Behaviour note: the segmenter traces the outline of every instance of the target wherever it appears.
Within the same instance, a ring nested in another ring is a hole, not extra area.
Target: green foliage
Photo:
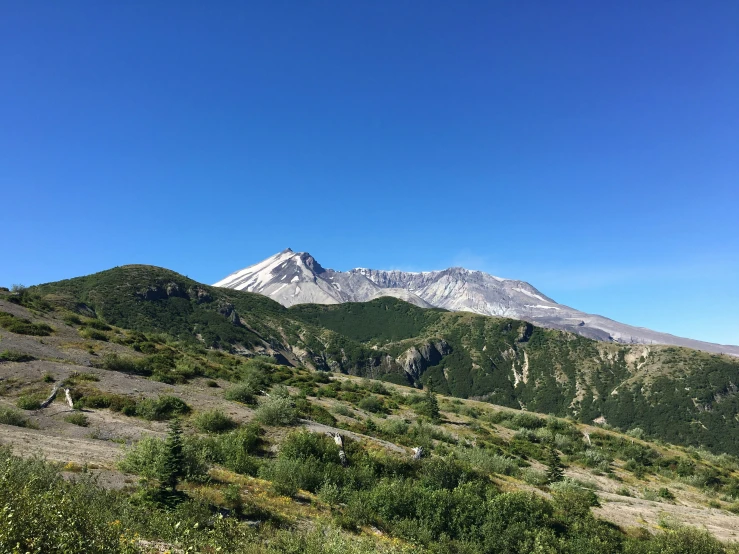
[[[119,463],[119,468],[126,473],[138,474],[142,477],[167,484],[182,478],[189,480],[202,480],[207,474],[207,457],[197,440],[189,437],[183,437],[180,430],[171,427],[166,441],[149,436],[144,437],[127,450],[123,458]]]
[[[0,353],[0,362],[26,362],[35,360],[35,358],[31,355],[12,350],[5,350]]]
[[[209,411],[203,412],[196,415],[193,421],[196,427],[201,431],[207,433],[223,433],[231,430],[237,427],[237,423],[231,418],[225,414],[222,410],[215,409]]]
[[[82,427],[89,427],[89,421],[88,417],[84,414],[80,412],[74,412],[68,415],[63,419],[69,423]]]
[[[152,421],[161,421],[171,419],[188,413],[192,410],[184,401],[177,397],[168,395],[164,395],[154,399],[143,399],[137,402],[135,408],[135,415],[144,419]]]
[[[300,488],[316,493],[323,485],[340,480],[340,461],[338,448],[332,439],[326,436],[304,431],[297,431],[290,434],[282,444],[277,460],[271,465],[263,466],[261,475],[271,480],[275,491],[279,494],[287,496],[294,496]]]
[[[217,437],[210,451],[214,462],[222,465],[228,469],[240,474],[255,475],[259,466],[253,455],[257,453],[261,444],[262,429],[256,424],[250,424]]]
[[[70,481],[64,480],[58,470],[37,459],[25,460],[12,456],[9,450],[0,448],[0,512],[2,519],[0,526],[0,552],[45,554],[132,554],[139,550],[129,546],[119,527],[112,524],[110,495],[98,488],[92,480]]]
[[[380,413],[385,411],[382,401],[376,396],[372,395],[368,395],[360,400],[358,404],[358,407],[363,410],[373,413]]]
[[[564,476],[563,466],[558,451],[553,448],[549,448],[547,452],[547,481],[550,483],[554,483],[562,480]]]
[[[423,309],[402,301],[388,297],[382,297],[369,302],[334,305],[315,305],[305,304],[292,307],[290,311],[302,320],[330,329],[358,341],[395,341],[410,338],[418,335],[426,328],[438,320],[443,311],[438,309]]]
[[[44,323],[33,323],[28,319],[16,317],[12,314],[6,312],[0,311],[0,327],[13,333],[26,335],[39,336],[48,336],[54,331],[52,327]]]
[[[273,395],[262,399],[255,413],[256,420],[265,425],[276,426],[289,426],[297,423],[298,417],[297,410],[295,409],[294,402],[289,398]]]
[[[109,336],[104,332],[93,329],[87,328],[79,332],[82,338],[88,339],[105,342],[109,341]]]
[[[0,407],[0,424],[9,425],[19,427],[34,427],[34,425],[21,413],[13,409],[4,407]]]
[[[24,395],[18,398],[16,402],[17,407],[26,410],[36,410],[40,408],[41,399],[40,401],[37,395],[32,396]]]
[[[226,390],[223,396],[228,400],[239,402],[248,405],[252,405],[256,403],[257,391],[255,387],[250,383],[242,383],[233,386]]]
[[[418,403],[415,408],[418,414],[428,418],[435,422],[440,419],[440,413],[437,399],[435,394],[432,389],[432,385],[431,382],[428,386],[422,402]]]

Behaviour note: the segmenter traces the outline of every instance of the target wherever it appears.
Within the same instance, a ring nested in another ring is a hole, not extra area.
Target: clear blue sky
[[[739,1],[508,2],[361,1],[167,2],[0,1],[0,219],[3,231],[0,284],[48,282],[134,262],[164,266],[208,283],[287,247],[309,251],[325,266],[343,270],[356,266],[424,270],[460,265],[530,282],[555,300],[625,322],[710,341],[739,344]]]

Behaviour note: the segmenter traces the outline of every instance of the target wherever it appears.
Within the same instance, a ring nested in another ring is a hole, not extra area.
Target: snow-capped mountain
[[[304,303],[330,304],[367,301],[383,296],[392,296],[425,308],[431,307],[525,320],[544,327],[566,330],[597,340],[645,344],[670,344],[712,352],[739,355],[739,346],[721,345],[683,338],[617,322],[602,316],[582,312],[556,302],[526,282],[496,277],[486,273],[456,267],[438,271],[420,272],[387,271],[359,268],[344,272],[325,269],[307,252],[293,252],[289,248],[265,260],[233,273],[214,285],[263,294],[286,306]]]

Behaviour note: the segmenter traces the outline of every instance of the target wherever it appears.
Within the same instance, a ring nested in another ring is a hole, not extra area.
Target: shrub
[[[388,435],[395,437],[401,437],[406,435],[408,431],[409,427],[408,423],[406,421],[399,419],[387,419],[381,426],[381,430]]]
[[[340,404],[333,407],[333,412],[338,415],[340,415],[346,417],[354,417],[354,413],[348,408],[344,405]]]
[[[135,415],[144,419],[152,421],[158,421],[167,420],[179,415],[183,415],[188,413],[192,410],[182,399],[173,396],[165,395],[157,398],[156,400],[152,399],[143,399],[136,403],[135,411]]]
[[[0,407],[0,424],[2,424],[20,427],[31,427],[33,426],[29,420],[21,413],[10,408]]]
[[[384,408],[382,403],[376,396],[372,395],[368,395],[361,400],[358,404],[359,408],[372,413],[378,413],[384,411]]]
[[[262,401],[256,411],[255,417],[262,424],[274,426],[287,426],[295,424],[298,419],[297,412],[291,399],[277,396],[271,396]]]
[[[53,328],[46,324],[42,323],[36,324],[27,319],[17,317],[9,313],[0,311],[0,326],[13,333],[35,336],[48,336],[54,331]]]
[[[516,429],[536,429],[546,425],[546,421],[542,418],[527,412],[519,412],[514,415],[510,422],[510,426]]]
[[[15,351],[10,350],[6,350],[0,353],[0,362],[6,361],[11,362],[26,362],[36,360],[33,356],[23,353]]]
[[[37,458],[24,460],[11,455],[9,450],[3,448],[0,452],[0,511],[3,515],[3,523],[0,527],[0,553],[22,552],[52,554],[133,554],[134,550],[128,548],[129,538],[119,527],[110,523],[117,518],[112,515],[113,506],[118,506],[114,495],[98,488],[93,480],[83,475],[72,482],[63,478],[59,469]]]
[[[77,405],[82,408],[86,407],[98,409],[107,408],[115,412],[123,412],[127,415],[135,415],[136,409],[136,400],[127,396],[110,393],[106,393],[92,388],[91,392],[83,394],[77,402]]]
[[[92,329],[87,328],[80,331],[80,336],[84,338],[94,340],[101,341],[105,342],[109,340],[109,338],[107,334],[103,332]]]
[[[100,331],[109,331],[113,329],[110,326],[99,320],[95,319],[90,319],[83,322],[87,327]]]
[[[240,474],[251,475],[255,475],[258,468],[258,465],[252,454],[256,453],[261,443],[261,437],[262,429],[256,424],[250,424],[225,434],[218,438],[216,445],[218,456],[217,462],[221,464],[228,469]]]
[[[200,431],[208,433],[223,433],[233,429],[238,425],[235,421],[224,413],[223,411],[217,409],[199,413],[194,419],[194,424]]]
[[[482,448],[458,448],[453,449],[455,456],[469,464],[474,468],[485,473],[492,473],[511,476],[517,474],[519,469],[514,459],[503,456]]]
[[[137,474],[145,478],[158,480],[168,478],[170,470],[167,466],[168,450],[165,440],[149,436],[145,436],[132,447],[128,448],[118,466],[123,472]],[[206,476],[208,467],[205,454],[197,441],[190,437],[183,437],[182,442],[182,464],[181,473],[184,478],[191,480],[200,480]]]
[[[104,356],[100,365],[103,369],[125,373],[149,375],[151,373],[142,369],[134,358],[119,356],[118,354],[112,353]]]
[[[546,472],[536,470],[532,468],[524,468],[521,473],[522,479],[528,484],[535,486],[542,486],[548,483],[548,479]]]
[[[40,405],[41,401],[35,396],[23,395],[18,398],[16,402],[17,407],[26,410],[35,410],[40,409]]]
[[[66,315],[63,318],[64,323],[71,326],[74,325],[81,325],[82,321],[80,317],[76,314],[71,313]]]
[[[67,422],[78,426],[85,427],[89,426],[89,421],[88,417],[84,414],[80,412],[75,412],[68,415],[64,418]]]
[[[257,392],[254,386],[248,383],[243,383],[231,387],[225,391],[224,396],[227,400],[234,401],[249,405],[252,405],[256,403]]]

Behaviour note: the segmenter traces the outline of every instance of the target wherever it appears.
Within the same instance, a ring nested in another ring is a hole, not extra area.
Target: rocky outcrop
[[[188,293],[190,297],[196,300],[197,304],[208,303],[213,301],[212,295],[208,291],[202,287],[193,286],[188,289]]]
[[[451,349],[448,343],[442,339],[437,341],[427,343],[418,347],[412,347],[402,354],[397,360],[398,363],[413,382],[418,382],[421,376],[427,368],[438,364],[443,357],[451,353]]]
[[[174,282],[170,282],[164,284],[150,285],[145,289],[137,293],[137,295],[140,299],[148,301],[153,301],[166,299],[172,297],[189,298],[188,293],[180,287],[180,285]]]

